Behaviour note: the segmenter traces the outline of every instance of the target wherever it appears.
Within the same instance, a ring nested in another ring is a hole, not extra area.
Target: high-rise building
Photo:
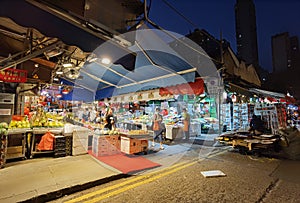
[[[255,6],[252,0],[237,0],[235,6],[235,17],[236,29],[237,51],[237,56],[247,64],[253,64],[256,68],[258,71],[259,64],[258,53],[257,38],[256,17]]]
[[[272,52],[273,72],[275,73],[284,72],[289,70],[300,69],[300,54],[298,37],[296,36],[290,37],[288,32],[285,32],[272,36]]]
[[[297,36],[293,36],[291,37],[290,38],[291,57],[291,68],[294,69],[300,70],[300,56],[299,41]]]

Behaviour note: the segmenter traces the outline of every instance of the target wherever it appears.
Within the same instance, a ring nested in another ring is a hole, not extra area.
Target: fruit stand
[[[28,146],[27,141],[28,135],[33,132],[32,131],[30,128],[19,128],[15,129],[9,129],[8,132],[8,142],[6,159],[23,158],[25,159],[26,157],[27,148]]]
[[[7,129],[7,124],[5,123],[0,123],[0,169],[4,167],[6,163],[7,146],[7,138],[8,134]]]
[[[64,128],[33,128],[32,131],[32,136],[29,140],[30,146],[30,158],[32,158],[35,156],[33,155],[42,154],[49,154],[49,153],[53,154],[55,149],[54,147],[45,149],[39,149],[39,144],[43,136],[47,133],[52,133],[54,137],[53,138],[53,144],[57,135],[58,136],[62,135],[63,129]]]
[[[148,140],[153,138],[148,132],[144,130],[137,130],[125,131],[121,132],[116,130],[112,131],[101,130],[96,130],[93,136],[93,140],[92,151],[94,155],[99,156],[107,156],[121,153],[130,154],[142,153],[147,154],[148,152]]]

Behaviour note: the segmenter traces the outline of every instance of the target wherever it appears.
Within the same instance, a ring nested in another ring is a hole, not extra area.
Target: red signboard
[[[18,82],[18,83],[22,82],[26,82],[27,80],[27,70],[13,69],[8,69],[0,71],[0,80],[6,82]]]

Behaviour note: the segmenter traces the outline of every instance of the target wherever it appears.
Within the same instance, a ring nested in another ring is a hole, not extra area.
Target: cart
[[[287,138],[284,134],[277,133],[279,134],[272,134],[252,135],[254,134],[247,132],[249,131],[238,131],[236,132],[232,132],[224,133],[217,137],[216,139],[221,143],[223,143],[227,145],[231,145],[234,148],[239,150],[239,152],[244,153],[252,152],[260,154],[260,153],[267,152],[278,152],[283,148],[281,147],[286,147],[290,144]]]

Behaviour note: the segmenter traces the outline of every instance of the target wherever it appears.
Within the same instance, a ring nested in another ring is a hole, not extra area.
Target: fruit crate
[[[148,150],[148,140],[146,139],[136,139],[123,136],[121,136],[121,152],[125,153],[126,154],[134,154],[142,152],[145,154],[147,154]]]
[[[6,163],[7,146],[7,135],[5,133],[1,133],[0,136],[0,169],[4,167]]]

